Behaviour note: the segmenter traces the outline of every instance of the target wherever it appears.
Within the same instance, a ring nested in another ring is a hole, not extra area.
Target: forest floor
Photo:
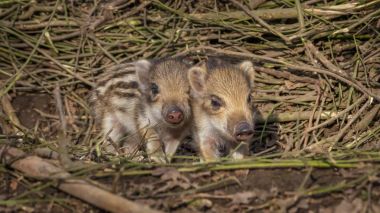
[[[115,1],[7,0],[0,3],[0,212],[142,212],[141,207],[150,207],[143,211],[186,212],[380,212],[380,0],[362,1],[324,1],[318,0],[196,1],[176,0],[170,1],[148,0],[141,1],[119,0]],[[199,62],[210,56],[219,56],[233,60],[251,60],[255,70],[254,103],[257,110],[254,139],[250,157],[240,161],[225,159],[216,163],[201,163],[192,143],[183,143],[172,164],[156,164],[145,160],[137,162],[105,152],[105,141],[96,125],[89,97],[101,75],[110,71],[113,66],[145,59],[155,59],[175,56],[185,56]]]

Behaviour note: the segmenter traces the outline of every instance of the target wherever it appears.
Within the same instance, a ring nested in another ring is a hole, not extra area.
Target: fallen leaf
[[[199,198],[201,199],[197,199],[190,203],[190,207],[191,206],[197,209],[198,210],[199,210],[203,211],[211,208],[213,204],[213,202],[211,200],[203,198]]]
[[[189,179],[183,175],[177,170],[174,168],[159,168],[155,170],[154,170],[152,174],[154,176],[162,176],[160,177],[161,181],[158,184],[164,183],[164,185],[155,190],[156,191],[152,194],[158,194],[172,189],[176,187],[179,187],[183,189],[189,189],[192,185]]]
[[[252,191],[245,191],[247,192],[243,192],[231,195],[227,195],[232,199],[231,204],[246,204],[250,203],[253,198],[257,197],[256,193]]]
[[[10,187],[12,191],[15,191],[17,189],[18,185],[18,180],[14,179],[12,179],[10,183]]]
[[[234,171],[235,175],[239,178],[246,179],[248,175],[250,170],[248,169],[238,169],[240,170],[236,170]]]
[[[198,178],[211,176],[211,172],[210,171],[207,171],[198,173],[192,174],[190,174],[190,177],[195,179]]]
[[[191,182],[177,170],[174,168],[159,168],[155,170],[152,173],[153,176],[162,176],[159,178],[164,181],[171,180],[175,181],[182,180],[186,182]]]
[[[340,202],[340,204],[335,207],[334,212],[338,213],[340,212],[344,212],[357,213],[361,212],[362,209],[364,209],[364,204],[362,200],[358,198],[357,198],[352,201],[344,200]]]

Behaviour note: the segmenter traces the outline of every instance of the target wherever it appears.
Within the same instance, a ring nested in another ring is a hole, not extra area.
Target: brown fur
[[[127,154],[132,155],[140,145],[140,141],[144,142],[149,158],[155,161],[163,163],[169,161],[176,150],[178,145],[185,137],[189,135],[189,121],[191,118],[191,112],[189,104],[189,85],[186,76],[189,65],[183,62],[179,59],[164,59],[153,62],[145,60],[141,60],[135,63],[118,65],[111,68],[108,73],[101,77],[98,81],[98,85],[93,94],[92,102],[94,103],[96,115],[102,123],[103,133],[111,142],[108,150],[115,152],[112,143],[113,142]],[[182,109],[184,116],[183,122],[177,125],[166,123],[162,116],[165,109],[170,105],[175,105]],[[152,82],[159,86],[159,94],[153,95],[151,89]]]
[[[253,128],[253,114],[252,103],[248,101],[253,85],[254,71],[250,62],[245,61],[239,65],[234,65],[223,63],[214,66],[210,64],[192,68],[189,72],[189,79],[192,90],[193,99],[192,100],[192,106],[195,125],[195,140],[199,146],[200,152],[204,160],[209,161],[215,160],[222,156],[222,153],[217,149],[226,148],[229,153],[233,149],[238,148],[232,153],[234,158],[240,158],[248,154],[248,145],[249,141],[243,141],[243,144],[234,137],[236,126],[241,122],[247,122]],[[215,99],[221,107],[215,107],[213,103]]]
[[[171,59],[157,63],[147,64],[142,64],[137,70],[141,90],[143,94],[141,101],[141,106],[138,112],[138,122],[140,135],[144,135],[148,154],[154,160],[159,162],[170,161],[180,142],[190,135],[190,130],[191,110],[189,104],[189,84],[187,78],[187,72],[190,66],[178,59]],[[183,111],[184,119],[182,123],[174,125],[166,122],[163,117],[167,110],[171,106],[177,106]],[[160,92],[156,95],[152,94],[151,87],[153,83],[157,85]]]

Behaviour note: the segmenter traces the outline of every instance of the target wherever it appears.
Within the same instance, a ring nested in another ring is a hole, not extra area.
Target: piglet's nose
[[[234,136],[236,140],[241,141],[245,141],[250,139],[253,135],[253,129],[251,125],[249,123],[245,122],[239,122],[235,127],[234,132]]]
[[[178,124],[182,122],[183,120],[183,114],[182,110],[178,107],[177,106],[173,106],[169,108],[165,117],[165,120],[169,123],[174,124]]]

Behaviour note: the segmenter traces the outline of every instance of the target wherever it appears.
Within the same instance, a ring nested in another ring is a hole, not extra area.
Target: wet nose
[[[170,106],[165,117],[165,120],[169,123],[174,124],[178,124],[182,122],[183,120],[183,114],[182,110],[178,107],[176,106],[172,106],[171,108]]]
[[[249,123],[245,122],[239,122],[235,127],[234,132],[234,136],[236,140],[241,141],[245,141],[250,139],[253,135],[253,129],[251,125]]]

